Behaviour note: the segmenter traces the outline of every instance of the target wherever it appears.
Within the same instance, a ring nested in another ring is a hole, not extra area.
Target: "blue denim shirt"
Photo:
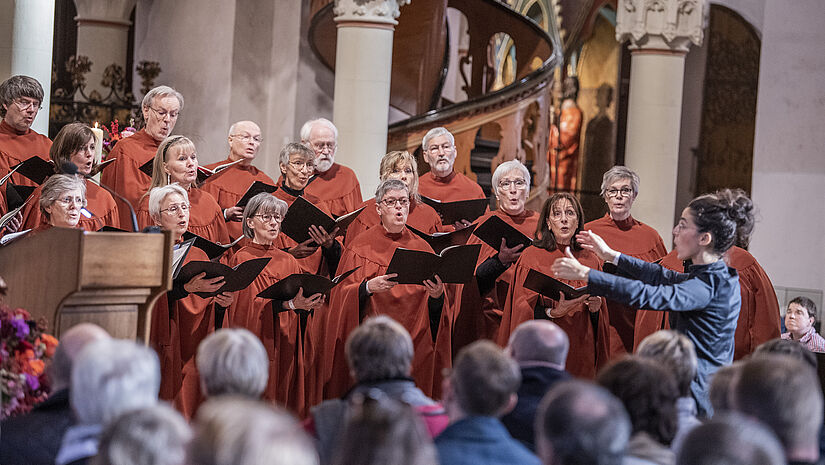
[[[690,386],[700,414],[709,416],[712,412],[708,397],[708,390],[711,377],[719,367],[732,363],[734,352],[734,336],[741,304],[738,274],[722,260],[706,265],[691,265],[685,273],[680,273],[622,254],[619,259],[617,268],[622,277],[591,269],[588,285],[591,294],[605,296],[633,307],[665,311],[670,311],[670,327],[686,335],[695,345],[698,361],[697,375]]]

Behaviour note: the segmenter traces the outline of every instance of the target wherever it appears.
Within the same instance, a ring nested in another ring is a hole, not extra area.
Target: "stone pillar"
[[[109,92],[108,88],[104,88],[101,84],[105,68],[112,64],[120,66],[124,71],[124,76],[132,71],[125,69],[128,43],[128,31],[131,24],[129,18],[137,0],[74,0],[77,11],[76,21],[78,26],[77,39],[77,55],[87,56],[92,63],[91,71],[86,76],[86,87],[84,91],[87,97],[92,97],[92,92],[97,92],[97,98],[105,98]]]
[[[708,4],[703,0],[619,0],[616,29],[616,37],[619,42],[631,40],[631,67],[625,164],[638,173],[641,179],[640,193],[633,207],[634,216],[652,226],[668,243],[677,213],[676,194],[678,171],[680,124],[685,55],[691,43],[701,45]]]
[[[9,72],[0,74],[3,80],[12,75],[22,74],[38,79],[44,91],[43,109],[38,113],[31,128],[41,134],[48,134],[51,79],[55,0],[18,0],[10,2],[7,0],[2,3],[12,15],[8,15],[0,24],[10,26],[11,34],[6,37],[12,39],[0,48],[0,70],[5,69]],[[13,18],[9,24],[8,18]]]
[[[386,151],[392,56],[393,35],[401,5],[407,4],[411,0],[335,0],[334,14],[337,25],[337,39],[333,120],[339,131],[336,161],[353,169],[358,177],[364,199],[372,198],[378,183],[378,169],[379,161]]]

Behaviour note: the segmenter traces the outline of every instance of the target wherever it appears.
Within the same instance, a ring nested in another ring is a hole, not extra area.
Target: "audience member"
[[[109,337],[105,330],[93,324],[83,323],[68,329],[62,336],[47,371],[51,382],[51,393],[48,399],[37,405],[28,414],[4,419],[0,425],[0,463],[8,465],[53,464],[64,433],[74,422],[69,400],[71,379],[74,361],[85,346],[95,341]]]
[[[87,463],[88,459],[97,454],[99,438],[103,429],[120,415],[131,410],[156,405],[160,381],[160,375],[158,357],[152,349],[128,340],[100,339],[85,346],[79,354],[73,366],[71,380],[70,402],[78,423],[67,430],[55,461],[56,465],[79,465]]]
[[[802,295],[791,300],[786,311],[785,318],[786,333],[781,334],[781,338],[793,340],[805,345],[811,352],[825,352],[825,339],[817,333],[815,326],[817,311],[815,303],[810,299]]]
[[[733,413],[717,413],[713,418],[689,432],[677,452],[676,465],[783,465],[787,464],[781,445],[772,432],[758,421]]]
[[[229,396],[207,400],[198,411],[194,425],[194,436],[190,444],[187,463],[191,465],[318,465],[318,458],[311,441],[301,429],[297,422],[287,413],[257,401]]]
[[[237,395],[259,400],[265,389],[269,378],[269,359],[261,340],[246,329],[238,328],[231,329],[227,328],[218,331],[205,338],[199,345],[196,357],[197,370],[201,381],[201,390],[206,397],[225,395]]]
[[[732,411],[733,409],[731,398],[731,386],[737,371],[741,366],[741,362],[734,362],[733,364],[721,367],[712,377],[709,390],[709,399],[714,411]]]
[[[674,453],[669,448],[677,429],[676,401],[679,397],[679,392],[673,376],[659,364],[642,358],[628,356],[611,364],[600,372],[597,377],[597,382],[618,398],[624,405],[630,417],[633,432],[628,444],[627,455],[623,461],[623,465],[673,465],[675,458]]]
[[[777,354],[790,356],[807,364],[816,370],[818,365],[816,356],[807,346],[796,341],[789,339],[776,338],[765,342],[759,345],[754,352],[754,354]]]
[[[502,418],[502,422],[514,438],[520,441],[531,450],[535,452],[535,439],[534,428],[536,413],[542,398],[556,383],[571,378],[565,370],[565,364],[570,344],[567,334],[555,323],[545,320],[530,320],[519,325],[511,335],[506,349],[510,356],[518,363],[521,374],[521,384],[517,392],[518,397],[516,406]]]
[[[135,410],[125,413],[119,417],[102,432],[98,455],[89,462],[94,465],[186,465],[186,449],[192,434],[189,426],[179,412],[164,404],[153,406]]]
[[[516,392],[521,380],[517,364],[491,341],[477,341],[462,349],[456,357],[452,373],[443,383],[444,403],[451,423],[435,440],[441,465],[477,465],[511,463],[526,465],[541,463],[525,446],[512,438],[498,418],[505,414],[515,406],[517,398]]]
[[[536,426],[536,443],[539,456],[545,465],[621,465],[631,432],[631,424],[627,413],[621,402],[603,388],[581,380],[570,380],[561,382],[554,386],[542,400],[537,417]]]

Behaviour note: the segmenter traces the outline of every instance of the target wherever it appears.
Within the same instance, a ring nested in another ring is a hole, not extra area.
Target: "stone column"
[[[641,179],[640,193],[633,207],[633,216],[653,226],[668,243],[677,212],[676,199],[681,109],[685,56],[691,43],[701,46],[708,5],[705,0],[619,0],[616,29],[617,41],[631,40],[631,67],[625,164],[638,173]]]
[[[339,131],[336,161],[353,169],[359,179],[364,199],[372,198],[378,183],[378,163],[386,150],[394,26],[400,13],[400,7],[411,0],[335,0],[334,14],[337,25],[337,42],[335,66],[335,80],[333,120]]]
[[[0,72],[3,80],[12,75],[22,74],[38,79],[44,91],[43,109],[38,113],[31,128],[41,134],[48,134],[51,79],[55,0],[19,0],[13,1],[5,0],[0,3],[0,10],[5,10],[12,14],[2,14],[5,18],[0,21],[0,26],[7,26],[6,33],[0,31],[0,38],[6,37],[6,41],[0,40],[0,71],[6,69],[5,73]]]
[[[77,12],[75,19],[78,25],[77,42],[77,55],[87,56],[92,63],[91,71],[86,76],[86,87],[84,91],[87,97],[92,97],[93,92],[97,93],[96,98],[105,98],[110,91],[101,85],[104,71],[109,65],[116,64],[124,70],[124,76],[132,71],[125,69],[128,43],[128,31],[131,24],[129,18],[137,0],[74,0]]]

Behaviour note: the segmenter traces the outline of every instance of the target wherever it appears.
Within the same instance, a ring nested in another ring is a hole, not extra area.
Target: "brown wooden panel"
[[[157,272],[164,267],[169,267],[170,263],[165,263],[163,234],[131,234],[129,240],[123,240],[122,233],[97,233],[86,237],[82,265],[83,272],[81,285],[84,289],[102,287],[157,287],[162,285],[162,275]],[[111,259],[112,257],[129,257],[126,263]]]

